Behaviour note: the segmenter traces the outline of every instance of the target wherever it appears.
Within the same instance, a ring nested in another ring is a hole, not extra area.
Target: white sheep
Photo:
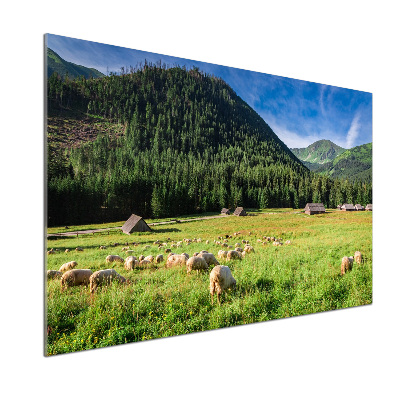
[[[217,256],[222,259],[225,259],[227,255],[227,251],[221,250],[219,250]]]
[[[282,243],[278,241],[274,241],[273,244],[273,246],[281,246],[282,244]]]
[[[188,275],[192,270],[196,270],[197,272],[201,270],[208,270],[208,265],[206,261],[203,257],[198,256],[194,256],[194,257],[189,258],[186,263],[187,268],[186,268]]]
[[[73,269],[64,273],[61,278],[61,288],[62,292],[65,287],[70,287],[82,285],[86,285],[86,287],[89,283],[90,276],[92,275],[92,271],[89,269]]]
[[[160,254],[158,256],[157,254],[155,261],[157,262],[155,263],[159,263],[163,262],[163,256],[164,255]]]
[[[82,247],[79,247],[75,248],[75,251],[78,252],[82,252],[83,250],[83,248]]]
[[[249,245],[247,245],[244,247],[244,251],[247,253],[250,253],[255,252],[253,247]]]
[[[359,264],[361,264],[362,260],[362,255],[360,251],[356,251],[354,255],[354,261]]]
[[[101,250],[105,250],[106,248],[106,246],[102,245],[98,248]]]
[[[234,250],[241,253],[244,251],[243,248],[239,247],[235,247],[235,249]]]
[[[200,256],[205,259],[208,265],[208,266],[215,265],[219,265],[219,263],[215,257],[214,254],[202,251],[199,256]]]
[[[182,253],[181,255],[187,256],[186,257],[188,260],[190,257],[188,253]]]
[[[291,243],[290,239],[289,241],[288,239],[285,243],[285,244],[290,245]]]
[[[71,252],[69,251],[71,250],[67,248],[66,250],[65,248],[65,253]]]
[[[109,263],[117,262],[122,263],[124,262],[124,259],[121,257],[117,255],[108,255],[106,258],[106,262]]]
[[[188,258],[185,254],[177,255],[179,254],[175,254],[167,258],[166,267],[178,266],[182,266],[186,265]]]
[[[225,290],[230,288],[235,289],[236,287],[236,281],[233,277],[231,271],[228,266],[218,265],[213,268],[210,274],[210,287],[211,301],[213,305],[213,297],[215,292],[217,292],[217,299],[219,304],[221,304],[220,299],[221,293]]]
[[[75,268],[78,264],[76,261],[69,261],[71,262],[64,263],[59,269],[59,270],[62,274],[69,270],[71,270]]]
[[[114,281],[116,281],[121,283],[125,283],[128,281],[123,276],[119,274],[113,269],[107,269],[103,270],[100,270],[93,273],[90,277],[90,293],[92,294],[96,291],[98,287],[103,285],[107,285]]]
[[[128,256],[125,260],[124,264],[124,268],[127,270],[133,270],[135,266],[137,266],[139,262],[138,261],[135,256]]]
[[[154,257],[151,255],[147,256],[143,259],[149,261],[151,263],[155,262],[154,261]]]
[[[48,280],[53,279],[60,279],[62,277],[62,273],[60,271],[54,270],[48,270],[47,273],[47,278]]]
[[[228,251],[226,256],[226,260],[229,261],[236,259],[242,259],[242,255],[241,252],[235,250],[232,250]]]
[[[341,275],[344,275],[346,272],[351,271],[353,264],[353,257],[348,257],[346,256],[342,258],[341,269]]]

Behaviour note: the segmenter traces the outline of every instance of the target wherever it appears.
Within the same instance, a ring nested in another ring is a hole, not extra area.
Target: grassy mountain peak
[[[305,148],[292,148],[291,151],[302,161],[309,163],[324,164],[330,162],[345,151],[345,149],[337,145],[331,141],[322,139],[315,142]]]
[[[88,79],[89,77],[97,78],[105,76],[99,71],[93,68],[89,68],[69,62],[61,58],[56,52],[49,48],[47,48],[47,72],[49,77],[55,72],[64,78],[67,74],[71,79],[77,78],[83,76]]]

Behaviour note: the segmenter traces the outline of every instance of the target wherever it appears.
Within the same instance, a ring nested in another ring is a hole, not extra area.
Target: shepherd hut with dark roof
[[[305,213],[310,215],[324,213],[326,212],[324,205],[321,203],[307,203],[304,210]]]
[[[341,208],[342,211],[356,211],[356,209],[354,205],[352,204],[343,204]]]
[[[239,216],[246,216],[247,214],[243,207],[237,207],[234,212],[234,215]]]
[[[364,207],[362,205],[358,204],[356,204],[355,207],[356,211],[364,211]]]
[[[371,211],[372,213],[372,204],[367,204],[365,208],[366,211]]]
[[[226,208],[224,208],[221,210],[221,214],[230,215],[230,210]]]
[[[151,231],[150,227],[147,224],[143,219],[143,218],[134,214],[132,214],[122,227],[122,231],[127,234],[131,234],[133,232],[142,232]]]

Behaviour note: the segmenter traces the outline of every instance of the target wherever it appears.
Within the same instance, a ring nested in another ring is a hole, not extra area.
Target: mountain
[[[330,162],[345,151],[345,149],[337,145],[329,140],[319,140],[305,148],[292,148],[291,150],[308,168],[312,164],[324,164]],[[315,166],[311,166],[311,168],[315,169]]]
[[[312,174],[276,135],[266,122],[221,79],[198,70],[175,67],[156,66],[147,63],[139,68],[119,75],[115,74],[97,79],[65,79],[53,74],[48,80],[48,117],[47,121],[48,165],[48,226],[125,220],[133,213],[145,217],[159,218],[210,211],[218,212],[224,207],[231,208],[304,207],[307,202],[322,202],[335,208],[345,190],[340,183],[334,185],[328,177]],[[370,202],[369,187],[353,191]]]
[[[64,78],[68,74],[69,79],[73,79],[78,77],[83,76],[87,79],[91,77],[96,78],[102,77],[105,75],[93,68],[89,68],[66,61],[59,56],[56,52],[49,48],[47,48],[47,72],[49,78],[56,71],[60,76]]]
[[[314,172],[334,178],[343,178],[355,181],[372,182],[372,143],[368,143],[363,145],[362,145],[346,150],[333,160],[321,166]]]

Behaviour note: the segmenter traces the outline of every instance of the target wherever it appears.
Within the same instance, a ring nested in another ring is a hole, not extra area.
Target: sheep
[[[235,247],[235,249],[234,250],[241,253],[244,251],[241,247]]]
[[[127,247],[123,247],[121,250],[121,251],[125,251],[129,250],[129,246],[125,246]]]
[[[165,248],[165,253],[170,253],[171,251],[170,247],[169,249],[168,247],[166,250]]]
[[[244,257],[249,253],[246,253],[246,251],[244,251],[241,253],[243,258]]]
[[[360,251],[356,251],[354,255],[354,261],[359,264],[361,264],[362,260],[362,255]]]
[[[96,291],[99,286],[106,285],[110,284],[113,281],[117,281],[121,283],[127,283],[127,280],[113,269],[104,269],[106,270],[101,270],[97,271],[90,276],[90,293],[92,294]]]
[[[273,244],[273,246],[281,246],[282,244],[282,243],[278,241],[274,241]]]
[[[291,243],[290,239],[289,241],[288,239],[285,243],[285,244],[290,245]]]
[[[167,260],[171,257],[178,254],[172,252],[170,253],[168,253]]]
[[[140,255],[138,258],[139,262],[144,260],[145,256],[144,258],[144,255]]]
[[[48,270],[47,273],[47,278],[48,280],[53,279],[60,279],[62,275],[63,274],[59,271],[55,270]]]
[[[124,254],[130,255],[136,252],[134,251],[136,250],[128,250],[124,252],[126,253]]]
[[[255,252],[253,247],[249,245],[247,245],[244,247],[244,251],[247,253]]]
[[[105,250],[107,247],[102,245],[98,248],[101,250]]]
[[[75,251],[78,252],[82,252],[83,250],[83,248],[82,247],[79,247],[75,248]]]
[[[196,256],[188,259],[186,263],[187,268],[186,268],[188,275],[192,270],[196,270],[197,272],[200,270],[208,270],[208,265],[206,261],[203,257],[197,256]]]
[[[66,263],[65,263],[59,268],[59,272],[63,273],[62,274],[67,271],[70,270],[74,269],[78,264],[76,261],[71,261]]]
[[[144,260],[139,261],[139,266],[143,267],[144,266],[149,266],[153,264],[153,262],[151,262],[151,261],[147,259],[142,259]]]
[[[204,243],[209,244],[209,240],[205,240],[207,241]]]
[[[203,250],[200,254],[201,257],[205,259],[208,265],[208,266],[215,265],[219,265],[219,263],[215,257],[214,254],[210,253],[207,252],[203,253]]]
[[[210,274],[210,286],[211,302],[213,305],[213,297],[215,292],[217,292],[217,298],[219,305],[221,304],[220,300],[220,296],[223,291],[230,288],[235,289],[236,287],[236,281],[233,277],[231,271],[228,266],[219,265],[214,267]]]
[[[71,287],[81,285],[85,285],[86,287],[89,283],[90,276],[92,275],[92,271],[89,269],[73,269],[64,273],[61,278],[61,291],[62,291],[67,287]]]
[[[234,259],[242,259],[242,255],[241,252],[234,250],[232,250],[227,252],[226,259],[228,261],[230,261]]]
[[[124,264],[124,268],[127,270],[133,270],[134,267],[138,265],[139,262],[138,261],[135,256],[128,256],[125,260]]]
[[[187,255],[181,255],[175,254],[172,256],[167,258],[166,267],[178,266],[182,266],[186,265],[186,263],[188,259],[189,258],[185,256]]]
[[[189,260],[190,257],[188,253],[184,253],[180,254],[183,255],[187,257]]]
[[[341,275],[344,275],[347,271],[351,271],[353,264],[353,257],[348,257],[346,256],[342,258],[341,269]]]
[[[71,252],[69,251],[71,250],[67,248],[66,250],[65,248],[65,253]]]
[[[154,257],[151,255],[147,256],[143,259],[149,261],[152,263],[154,262]]]
[[[47,255],[54,254],[55,254],[55,251],[52,249],[51,249],[47,251]]]
[[[155,263],[159,263],[163,262],[163,256],[164,255],[160,254],[158,256],[157,254],[155,261],[157,262]]]
[[[218,253],[218,255],[217,256],[222,259],[225,259],[227,255],[228,252],[223,250],[219,250]]]
[[[124,259],[121,257],[117,255],[108,255],[106,258],[106,262],[109,263],[117,262],[122,263],[124,262]]]

